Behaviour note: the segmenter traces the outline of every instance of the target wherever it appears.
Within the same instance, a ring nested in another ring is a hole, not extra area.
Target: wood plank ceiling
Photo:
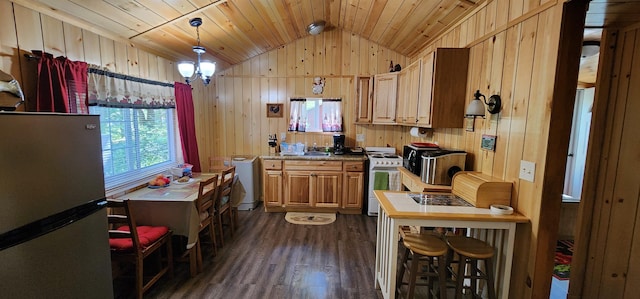
[[[189,19],[199,17],[203,19],[200,34],[201,45],[208,49],[203,58],[215,61],[223,67],[239,63],[308,35],[306,28],[312,21],[323,20],[327,22],[327,30],[346,30],[404,55],[412,56],[449,26],[489,0],[170,0],[11,0],[17,3],[53,16],[75,25],[118,40],[126,40],[145,50],[174,61],[193,60],[195,55],[190,48],[196,44],[196,30],[189,25]],[[586,26],[601,27],[612,23],[639,20],[638,9],[628,9],[639,6],[638,0],[592,0]]]

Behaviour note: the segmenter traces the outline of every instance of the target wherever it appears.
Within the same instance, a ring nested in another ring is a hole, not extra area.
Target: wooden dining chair
[[[212,177],[203,181],[200,181],[199,186],[198,197],[196,201],[196,206],[199,214],[200,220],[199,232],[203,232],[207,228],[212,244],[212,256],[217,255],[217,246],[215,226],[216,222],[215,218],[215,201],[217,197],[218,183],[218,175],[213,175]],[[200,245],[201,243],[199,240],[198,245],[198,264],[202,266],[202,258]],[[200,240],[200,235],[198,239]]]
[[[234,217],[234,213],[237,213],[237,208],[232,206],[231,201],[231,194],[235,173],[235,166],[231,166],[223,170],[220,175],[220,183],[218,187],[216,203],[216,213],[219,230],[221,237],[221,244],[223,247],[224,241],[223,225],[224,225],[223,219],[225,215],[228,219],[228,224],[231,230],[230,234],[233,235],[235,228]]]
[[[172,232],[167,226],[147,226],[137,225],[129,204],[129,200],[107,200],[107,206],[110,211],[108,216],[109,232],[109,242],[111,250],[111,256],[112,262],[119,263],[130,263],[135,265],[135,285],[137,298],[142,298],[145,292],[164,275],[168,273],[173,277],[173,267],[172,244],[171,240]],[[153,254],[155,253],[156,269],[155,274],[149,277],[145,277],[149,269],[145,269],[144,262],[146,258]],[[161,249],[165,248],[164,255]]]

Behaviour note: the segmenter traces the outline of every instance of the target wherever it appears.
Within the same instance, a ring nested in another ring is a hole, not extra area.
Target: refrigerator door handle
[[[0,251],[20,244],[49,233],[80,220],[106,207],[107,200],[103,197],[52,215],[0,234]]]

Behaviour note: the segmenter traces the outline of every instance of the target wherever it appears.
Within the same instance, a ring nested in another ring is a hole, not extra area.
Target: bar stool
[[[481,240],[464,236],[448,236],[446,240],[449,247],[452,251],[449,256],[454,253],[459,256],[457,272],[450,267],[451,274],[456,280],[456,299],[462,298],[464,289],[469,288],[472,294],[472,298],[483,298],[477,293],[477,284],[478,280],[485,280],[488,290],[488,295],[490,299],[496,298],[494,285],[493,264],[492,259],[494,255],[494,248],[487,243]],[[484,261],[485,272],[481,271],[478,265],[478,261]],[[465,287],[463,284],[466,278],[470,279],[470,287]],[[470,267],[469,274],[464,274],[468,264]],[[455,264],[454,261],[449,264]]]
[[[438,298],[446,298],[446,257],[448,249],[447,245],[442,239],[435,235],[429,234],[404,233],[403,243],[406,249],[398,272],[396,286],[397,284],[396,293],[402,294],[401,290],[403,285],[408,285],[408,289],[406,298],[413,298],[416,285],[428,286],[428,299],[437,293]],[[405,271],[409,271],[409,282],[404,284],[403,279]],[[427,277],[427,283],[417,284],[418,277]],[[434,291],[434,280],[438,281],[439,292]],[[408,259],[411,254],[411,260]]]

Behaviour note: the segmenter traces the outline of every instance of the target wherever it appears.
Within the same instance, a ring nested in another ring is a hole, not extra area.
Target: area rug
[[[555,265],[553,271],[553,276],[560,280],[568,280],[570,276],[570,266],[572,258],[573,250],[573,240],[558,240],[557,243],[555,255]]]
[[[336,219],[335,213],[315,213],[293,212],[287,212],[285,216],[286,221],[293,224],[312,225],[323,225],[333,223]]]

